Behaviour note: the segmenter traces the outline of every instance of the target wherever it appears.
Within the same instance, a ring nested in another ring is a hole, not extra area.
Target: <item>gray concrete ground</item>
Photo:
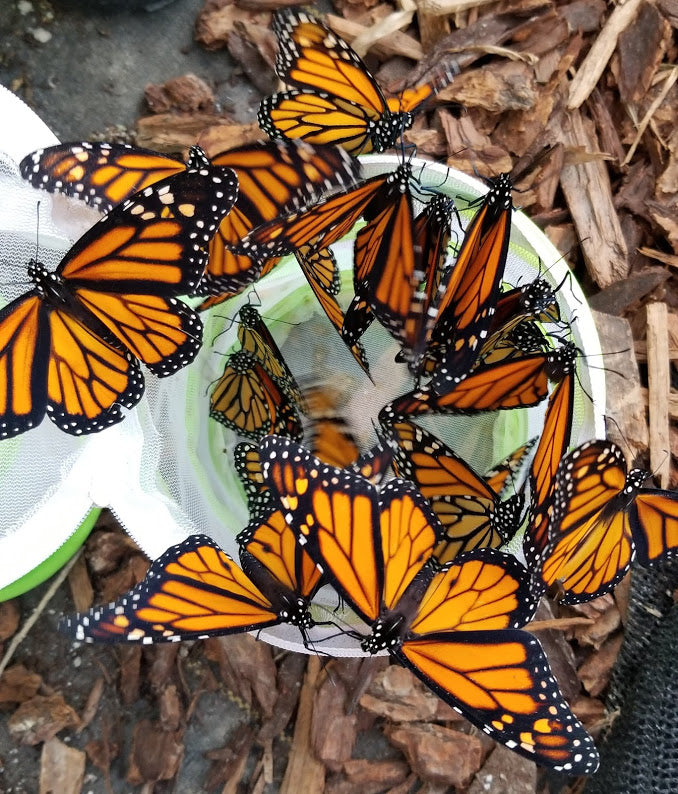
[[[109,129],[133,127],[136,118],[144,112],[143,89],[147,83],[160,83],[191,71],[205,80],[213,89],[222,109],[241,122],[255,119],[259,98],[255,89],[243,78],[226,51],[208,52],[192,40],[195,21],[204,0],[176,0],[154,11],[132,10],[130,6],[158,3],[164,0],[98,0],[53,0],[0,0],[0,83],[13,90],[34,109],[62,140],[86,139]]]

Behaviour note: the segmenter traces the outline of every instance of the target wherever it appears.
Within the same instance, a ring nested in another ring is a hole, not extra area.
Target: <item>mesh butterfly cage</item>
[[[47,420],[27,433],[0,442],[0,466],[3,494],[0,527],[0,591],[7,597],[17,579],[36,571],[55,551],[60,564],[77,543],[85,536],[89,524],[73,535],[93,508],[106,506],[151,559],[191,534],[206,533],[237,559],[236,535],[248,524],[247,501],[232,462],[238,435],[209,417],[209,392],[222,373],[228,355],[238,348],[236,314],[244,303],[255,303],[299,383],[324,383],[338,395],[340,410],[363,451],[375,444],[378,412],[386,402],[412,387],[406,365],[394,362],[398,346],[376,322],[364,337],[373,382],[366,377],[330,325],[293,257],[288,258],[247,292],[204,313],[203,345],[194,362],[168,379],[147,376],[145,396],[120,424],[80,439],[66,435]],[[36,254],[36,228],[39,214],[38,258],[54,267],[74,240],[99,217],[79,202],[35,190],[21,180],[15,163],[33,149],[56,142],[45,126],[7,91],[0,98],[33,134],[19,134],[3,145],[0,193],[6,272],[13,274],[0,288],[0,297],[7,302],[26,288],[25,263]],[[587,360],[600,361],[600,348],[595,326],[583,294],[557,250],[523,213],[516,211],[514,216],[504,282],[515,287],[542,277],[555,289],[561,317],[570,323],[573,341],[580,350],[572,440],[573,445],[604,434],[605,385],[602,370],[587,366]],[[546,404],[531,408],[460,417],[427,417],[421,422],[482,473],[523,443],[541,433]],[[454,199],[463,226],[474,212],[470,203],[488,190],[482,182],[437,164],[414,159],[411,164],[424,189],[431,187]],[[357,639],[320,624],[310,631],[310,643],[330,655],[362,655]],[[350,235],[332,247],[342,274],[341,302],[345,307],[352,282],[353,242]],[[296,627],[283,624],[258,632],[261,638],[283,648],[306,651]],[[354,625],[355,617],[337,611],[337,596],[327,587],[315,597],[314,616]],[[368,177],[391,170],[400,159],[386,154],[361,157],[363,174]]]

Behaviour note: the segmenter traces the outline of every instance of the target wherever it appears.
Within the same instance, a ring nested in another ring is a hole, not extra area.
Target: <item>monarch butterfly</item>
[[[511,557],[491,549],[466,553],[459,562],[438,568],[427,564],[440,535],[435,516],[414,486],[396,478],[380,491],[358,476],[323,464],[300,446],[281,438],[267,437],[260,444],[265,480],[276,494],[288,519],[313,560],[321,566],[337,591],[368,625],[372,632],[361,639],[361,647],[367,654],[387,650],[398,662],[412,670],[433,691],[491,737],[532,760],[574,774],[594,772],[598,759],[593,742],[561,697],[539,642],[521,629],[536,608],[524,579],[522,567]]]
[[[554,290],[544,278],[538,278],[526,284],[500,293],[492,319],[488,336],[512,323],[516,323],[526,319],[534,319],[539,321],[556,323],[560,321],[560,312]]]
[[[521,522],[522,496],[515,494],[502,503],[497,494],[467,463],[432,434],[408,421],[389,417],[390,421],[383,424],[382,429],[392,444],[394,455],[393,464],[396,475],[414,482],[421,493],[428,501],[447,534],[433,552],[440,563],[450,562],[465,551],[477,548],[499,548],[515,534]]]
[[[364,330],[361,319],[355,320],[356,304],[349,308],[350,319],[346,318],[336,300],[313,281],[308,259],[317,249],[329,247],[348,233],[363,214],[368,218],[373,217],[373,222],[360,232],[356,241],[355,278],[356,293],[392,332],[397,332],[404,320],[400,318],[404,305],[405,317],[409,309],[414,261],[411,245],[411,199],[410,194],[411,164],[403,163],[394,171],[365,180],[351,189],[323,199],[307,209],[289,214],[255,229],[242,240],[235,250],[260,261],[302,249],[303,253],[297,256],[311,286],[334,326],[341,331],[342,337],[365,372],[370,374],[359,338]],[[383,240],[376,232],[384,224],[390,227]],[[364,243],[369,238],[373,244]]]
[[[413,179],[410,163],[403,163],[378,191],[363,213],[367,224],[357,233],[354,252],[355,266],[354,280],[355,296],[345,315],[343,337],[350,342],[362,335],[375,316],[404,349],[404,358],[410,359],[409,353],[415,349],[430,302],[425,296],[439,283],[440,270],[451,232],[449,198],[436,196],[417,217],[413,217],[412,193],[410,185]],[[423,279],[427,279],[426,292],[420,290]]]
[[[452,212],[455,208],[453,200],[441,194],[435,194],[420,214],[415,218],[414,229],[414,242],[416,262],[414,277],[412,300],[405,326],[403,357],[413,374],[418,375],[421,368],[423,354],[429,343],[436,318],[435,304],[441,281],[444,276],[444,267],[452,232]]]
[[[273,378],[281,384],[287,393],[298,407],[303,411],[304,401],[300,388],[286,363],[282,354],[268,328],[255,307],[250,304],[244,304],[239,311],[238,337],[242,350],[249,353],[258,360]]]
[[[304,389],[305,411],[310,423],[307,441],[314,454],[325,463],[340,467],[348,466],[358,459],[360,452],[356,440],[347,422],[339,413],[338,396],[327,387],[316,384]]]
[[[115,602],[61,620],[59,628],[82,642],[139,642],[146,643],[200,639],[264,628],[285,622],[299,627],[305,642],[305,631],[315,624],[307,608],[319,584],[320,573],[299,547],[281,512],[273,511],[266,520],[260,519],[245,529],[240,537],[242,570],[208,535],[193,535],[169,549],[152,564],[143,581]]]
[[[395,338],[407,345],[411,342],[407,337],[415,280],[414,225],[411,186],[413,179],[411,162],[402,162],[395,171],[365,180],[352,189],[329,197],[300,212],[296,212],[255,229],[242,241],[237,250],[261,261],[313,244],[316,248],[330,246],[346,234],[363,215],[368,222],[358,233],[355,242],[354,286],[356,295],[343,319],[342,336],[349,347],[354,347],[374,315]]]
[[[505,173],[494,180],[467,228],[455,263],[442,283],[439,297],[435,303],[436,321],[430,332],[430,341],[423,339],[417,351],[436,363],[431,384],[436,393],[444,394],[452,389],[473,367],[492,321],[499,295],[507,257],[511,226],[512,203],[510,175]]]
[[[198,315],[174,297],[192,291],[201,277],[206,261],[206,246],[220,219],[227,214],[237,195],[237,179],[230,169],[203,167],[166,178],[124,202],[87,231],[69,250],[54,273],[32,260],[27,271],[35,287],[0,310],[0,439],[13,436],[39,424],[46,412],[60,429],[76,435],[98,431],[123,419],[119,406],[131,408],[140,400],[144,387],[139,361],[159,376],[167,376],[189,363],[200,348],[202,328]]]
[[[431,81],[404,91],[399,97],[387,99],[362,61],[349,45],[317,19],[300,10],[278,10],[272,19],[279,46],[275,69],[280,79],[296,89],[265,98],[261,103],[258,115],[260,127],[272,138],[281,137],[301,139],[311,143],[331,143],[341,145],[352,155],[383,151],[393,146],[403,132],[411,126],[415,115],[429,98],[450,82],[453,77],[451,70],[440,73]]]
[[[223,373],[216,383],[210,396],[210,416],[216,420],[247,438],[258,439],[273,432],[301,439],[303,432],[300,418],[292,397],[281,382],[275,379],[261,362],[248,352],[241,350],[230,355]]]
[[[247,257],[232,250],[234,244],[256,226],[276,218],[281,212],[305,205],[330,188],[353,182],[360,172],[357,163],[336,147],[314,147],[298,142],[255,142],[218,154],[212,160],[213,165],[232,168],[238,177],[240,189],[234,209],[221,223],[210,244],[209,262],[204,277],[196,287],[196,293],[203,295],[236,294],[277,264],[279,258],[256,263]],[[180,159],[121,144],[93,143],[67,143],[35,151],[20,163],[21,174],[35,186],[80,198],[104,211],[168,174],[181,172],[187,167]],[[208,308],[215,302],[208,300],[201,308]]]
[[[529,284],[501,293],[487,333],[487,337],[481,347],[475,366],[482,362],[487,363],[500,360],[516,350],[527,353],[547,350],[549,346],[541,329],[536,321],[556,323],[560,321],[560,314],[554,291],[544,279],[539,278]]]
[[[434,413],[471,414],[486,411],[502,410],[536,405],[548,395],[548,379],[560,372],[564,361],[573,360],[577,349],[569,342],[561,347],[547,352],[533,353],[480,367],[458,383],[453,390],[443,395],[436,394],[431,385],[414,390],[397,398],[383,409],[380,415],[386,417],[390,414],[398,416]]]
[[[622,450],[611,441],[593,440],[575,449],[562,460],[557,471],[548,531],[548,543],[540,573],[546,586],[557,583],[564,593],[563,603],[572,604],[584,602],[610,591],[626,573],[635,554],[643,566],[675,556],[678,551],[678,492],[641,488],[649,473],[635,467],[628,474]]]

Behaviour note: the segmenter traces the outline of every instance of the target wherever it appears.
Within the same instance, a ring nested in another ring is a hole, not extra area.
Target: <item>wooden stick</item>
[[[678,420],[678,394],[671,393],[669,396],[669,418],[673,420]],[[647,389],[642,388],[641,393],[646,402],[649,401],[649,395]]]
[[[539,620],[533,621],[524,627],[529,631],[552,630],[564,630],[579,626],[592,625],[596,622],[593,619],[584,617],[571,617],[567,618],[556,618],[544,620]]]
[[[587,268],[594,281],[602,288],[615,283],[628,275],[628,253],[617,211],[614,205],[609,174],[605,163],[598,158],[592,158],[585,162],[564,167],[560,175],[560,182],[579,237]],[[575,110],[563,117],[563,123],[556,133],[557,138],[571,151],[584,151],[588,153],[597,153],[598,145],[594,124],[579,111]]]
[[[573,110],[580,107],[583,102],[587,99],[597,84],[617,44],[618,37],[634,19],[643,0],[627,0],[618,5],[611,14],[580,67],[571,83],[568,104],[568,109]]]
[[[639,253],[650,258],[672,267],[678,268],[678,255],[670,254],[654,249],[646,247],[642,247],[638,249]]]
[[[423,60],[424,52],[420,43],[411,36],[399,31],[393,33],[388,37],[376,42],[372,48],[372,52],[379,57],[387,58],[396,55],[401,55],[416,61]],[[353,46],[353,41],[365,32],[368,28],[364,25],[329,13],[325,18],[326,24],[335,32]]]
[[[313,703],[321,668],[321,661],[319,657],[311,655],[308,659],[306,673],[300,694],[293,741],[284,778],[280,790],[280,794],[298,794],[298,792],[323,792],[325,784],[325,766],[316,759],[311,746],[311,728]]]
[[[667,488],[669,483],[670,465],[669,397],[670,391],[668,311],[666,303],[656,302],[648,304],[647,309],[648,384],[649,398],[650,463],[652,471],[659,476],[661,488]]]
[[[638,125],[636,136],[621,165],[624,166],[628,164],[633,157],[645,131],[652,118],[665,99],[671,89],[678,78],[678,67],[674,67],[669,73],[665,81],[665,83],[660,93],[653,102],[643,118]]]
[[[433,16],[449,16],[466,10],[493,2],[493,0],[422,0],[419,4],[419,8],[423,13]]]

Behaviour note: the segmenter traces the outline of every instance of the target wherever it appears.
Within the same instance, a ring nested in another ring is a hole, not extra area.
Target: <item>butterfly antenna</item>
[[[258,308],[262,306],[262,302],[260,297],[254,285],[249,291],[247,295],[247,300],[245,305],[251,306],[255,308]],[[253,296],[256,300],[256,303],[252,300]]]
[[[40,222],[40,212],[41,200],[36,201],[36,233],[35,256],[35,260],[33,261],[39,262],[39,244]]]

